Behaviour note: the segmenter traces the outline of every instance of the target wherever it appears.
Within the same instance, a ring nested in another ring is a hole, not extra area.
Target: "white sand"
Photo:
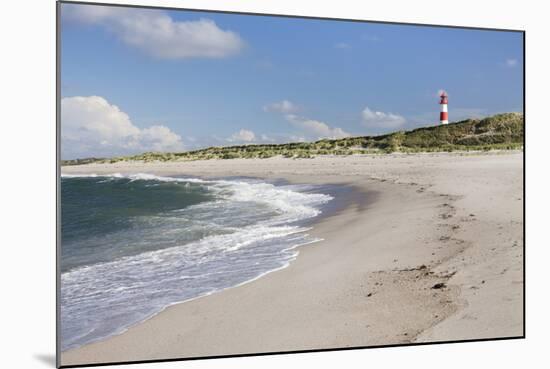
[[[130,173],[143,172],[168,175],[222,176],[241,175],[268,178],[283,178],[296,183],[344,183],[353,185],[359,191],[346,195],[350,206],[316,224],[312,233],[325,241],[300,248],[300,256],[287,268],[269,274],[253,282],[185,303],[174,305],[152,318],[115,337],[62,353],[62,365],[251,353],[497,337],[523,336],[523,154],[516,152],[484,154],[435,154],[329,157],[310,159],[245,159],[158,163],[129,163],[64,167],[63,173]],[[436,283],[445,283],[445,288],[432,289]]]

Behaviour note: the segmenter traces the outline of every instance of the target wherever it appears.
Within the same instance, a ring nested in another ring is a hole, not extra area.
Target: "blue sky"
[[[449,115],[451,121],[523,109],[523,39],[521,33],[287,18],[199,12],[154,10],[62,4],[61,74],[62,96],[62,157],[67,158],[89,156],[111,156],[143,151],[187,150],[212,145],[310,140],[326,137],[374,134],[438,123],[438,90],[445,89],[449,95]]]

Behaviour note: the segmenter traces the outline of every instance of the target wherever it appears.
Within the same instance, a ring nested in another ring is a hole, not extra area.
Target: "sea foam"
[[[270,272],[286,267],[299,254],[295,247],[319,241],[308,234],[308,229],[302,222],[320,214],[322,205],[333,199],[330,195],[315,192],[315,186],[277,185],[256,180],[227,179],[211,180],[138,174],[125,175],[118,173],[111,175],[63,175],[64,180],[87,179],[100,186],[106,181],[124,181],[144,184],[146,188],[164,183],[176,183],[183,186],[192,184],[201,186],[214,195],[215,199],[153,216],[139,218],[139,225],[151,237],[138,242],[163,242],[185,233],[197,232],[201,237],[180,244],[72,268],[61,275],[61,321],[62,351],[121,333],[132,325],[150,317],[172,304],[192,299],[246,283]],[[112,244],[124,242],[124,236]]]

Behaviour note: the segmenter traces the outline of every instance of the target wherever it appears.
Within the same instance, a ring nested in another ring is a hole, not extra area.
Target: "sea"
[[[158,313],[170,305],[207,295],[252,281],[270,272],[286,267],[298,254],[296,247],[321,241],[309,234],[314,219],[321,214],[333,198],[323,186],[299,185],[246,178],[203,179],[199,178],[158,176],[149,174],[89,175],[63,175],[61,179],[61,284],[60,288],[61,350],[66,350],[122,333],[130,327]]]

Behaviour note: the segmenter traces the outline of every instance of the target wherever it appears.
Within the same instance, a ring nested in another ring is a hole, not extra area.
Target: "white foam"
[[[308,228],[296,225],[296,221],[312,218],[320,214],[320,206],[333,198],[326,194],[298,192],[297,186],[279,186],[254,180],[210,180],[159,176],[143,173],[125,175],[117,173],[108,175],[91,174],[81,175],[62,175],[68,177],[125,179],[164,182],[196,183],[206,186],[217,194],[218,200],[202,203],[172,212],[176,216],[197,217],[202,216],[209,220],[208,214],[216,214],[221,222],[226,212],[230,222],[235,220],[235,211],[250,224],[243,226],[223,226],[228,233],[211,235],[190,243],[124,257],[115,260],[77,268],[61,274],[61,284],[62,346],[63,350],[101,339],[124,331],[127,327],[163,310],[166,306],[246,283],[268,273],[286,267],[297,255],[296,246],[317,242],[307,234]],[[254,204],[259,209],[268,208],[275,215],[259,221],[254,218],[254,213],[248,204]],[[223,227],[217,224],[203,223],[197,218],[196,226]],[[311,190],[303,187],[299,190]]]
[[[304,193],[298,191],[312,188],[310,186],[304,185],[278,186],[268,183],[255,181],[219,180],[207,180],[189,177],[179,177],[161,176],[145,173],[127,174],[115,173],[113,174],[62,174],[62,177],[73,178],[81,177],[86,178],[104,177],[109,178],[127,178],[133,181],[140,180],[166,182],[196,183],[201,184],[208,185],[209,189],[219,192],[224,189],[233,191],[229,198],[235,201],[240,201],[263,202],[288,216],[282,221],[296,221],[317,216],[320,212],[317,207],[333,199],[330,195],[314,193]]]
[[[94,178],[98,177],[115,178],[121,178],[125,177],[120,173],[106,174],[107,175],[91,173],[87,174],[74,174],[62,173],[61,176],[63,178]]]

